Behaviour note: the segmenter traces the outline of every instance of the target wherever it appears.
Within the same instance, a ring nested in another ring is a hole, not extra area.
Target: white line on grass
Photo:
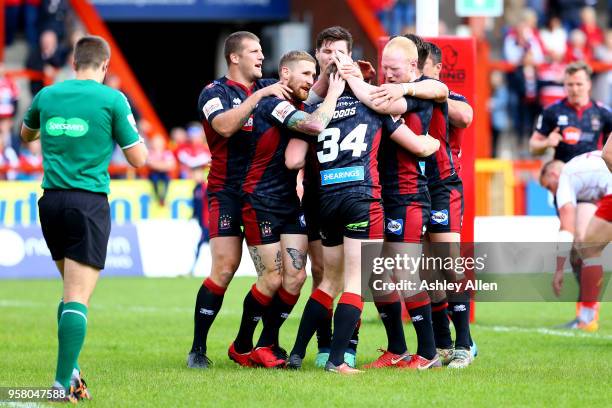
[[[577,330],[558,330],[540,327],[530,328],[511,326],[494,326],[474,325],[475,328],[497,332],[522,333],[533,333],[551,336],[563,337],[596,339],[603,340],[612,340],[612,335],[603,335],[595,333],[588,333]]]

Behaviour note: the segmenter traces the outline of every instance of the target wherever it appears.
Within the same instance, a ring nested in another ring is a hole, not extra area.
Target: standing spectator
[[[535,63],[532,52],[530,50],[525,53],[522,63],[514,72],[511,76],[512,80],[510,84],[510,89],[518,96],[518,109],[515,109],[513,113],[514,124],[519,138],[519,146],[524,142],[530,134],[537,114],[539,110],[537,72]]]
[[[207,165],[211,159],[211,154],[207,144],[206,143],[204,131],[201,125],[196,122],[194,122],[188,125],[187,132],[189,142],[185,148],[178,150],[178,157],[180,168],[181,178],[191,178],[192,174],[192,170]]]
[[[579,27],[581,23],[580,16],[581,9],[587,6],[595,6],[598,0],[551,0],[549,6],[549,10],[560,10],[560,16],[564,26],[568,32]]]
[[[26,38],[31,48],[35,47],[38,41],[39,35],[39,11],[41,0],[4,0],[5,21],[5,45],[9,46],[13,43],[22,15],[24,23]]]
[[[580,16],[581,20],[581,24],[579,28],[585,34],[587,41],[587,45],[589,48],[591,53],[600,45],[604,42],[604,33],[602,29],[598,26],[597,21],[595,10],[593,7],[586,7],[581,10]]]
[[[43,175],[42,166],[42,153],[40,140],[35,140],[34,142],[28,143],[20,150],[19,157],[19,167],[20,171],[17,176],[17,180],[42,180]]]
[[[40,22],[41,28],[44,30],[53,30],[60,42],[64,41],[66,33],[66,23],[68,19],[70,9],[69,0],[43,0],[41,9]]]
[[[610,106],[612,103],[612,70],[608,70],[599,74],[594,81],[594,88],[593,93],[595,99],[603,102]],[[605,36],[605,42],[595,50],[595,58],[599,61],[607,63],[612,63],[612,29],[608,29]]]
[[[13,125],[13,120],[17,111],[17,105],[19,97],[19,89],[17,85],[10,77],[6,76],[6,72],[4,64],[0,61],[0,139],[2,139],[7,146],[10,142]]]
[[[0,138],[0,180],[11,180],[15,179],[16,175],[15,169],[18,167],[19,163],[18,157],[14,149],[8,145],[7,145],[6,141]]]
[[[571,31],[568,46],[564,60],[567,64],[578,61],[583,61],[589,64],[592,58],[592,53],[590,48],[588,47],[586,34],[580,29],[575,29]]]
[[[521,20],[514,28],[509,31],[504,40],[504,46],[503,50],[505,59],[512,64],[517,65],[521,63],[526,52],[529,51],[532,53],[532,57],[536,64],[544,62],[544,53],[542,44],[537,31],[529,23],[532,19],[527,20]],[[525,12],[526,16],[531,14],[529,12]]]
[[[150,147],[148,164],[149,170],[149,178],[152,183],[155,195],[160,205],[164,207],[170,178],[170,173],[176,168],[176,162],[174,156],[171,151],[166,148],[166,141],[164,137],[160,135],[154,135],[150,141]]]
[[[541,108],[545,108],[555,102],[562,99],[566,96],[563,84],[564,73],[566,65],[563,63],[564,55],[553,52],[551,52],[549,56],[550,62],[538,66],[537,70],[539,89],[539,104]]]
[[[509,128],[508,108],[509,98],[509,93],[508,88],[504,81],[504,77],[500,71],[494,71],[491,75],[491,85],[492,91],[491,98],[489,101],[489,109],[491,116],[491,125],[493,140],[493,155],[498,156],[498,149],[501,135]]]
[[[59,48],[57,34],[51,30],[46,30],[41,34],[39,47],[32,48],[26,62],[26,68],[44,73],[47,77],[54,77],[56,70],[62,67],[65,61],[65,53]],[[43,88],[43,81],[39,80],[32,80],[30,83],[30,90],[33,97]]]
[[[544,46],[544,50],[546,54],[550,55],[554,53],[564,56],[566,53],[568,37],[567,39],[567,33],[563,27],[560,18],[555,15],[551,15],[547,23],[546,27],[540,30],[540,37]]]

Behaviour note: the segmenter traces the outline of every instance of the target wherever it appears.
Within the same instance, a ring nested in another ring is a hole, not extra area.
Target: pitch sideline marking
[[[475,328],[497,332],[506,332],[531,333],[561,337],[584,338],[606,340],[612,340],[612,335],[603,335],[595,333],[588,333],[577,330],[559,330],[541,327],[528,328],[513,326],[488,326],[474,325]]]

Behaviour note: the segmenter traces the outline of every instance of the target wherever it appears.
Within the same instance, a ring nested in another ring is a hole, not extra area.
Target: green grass
[[[612,308],[609,303],[602,305],[600,331],[594,334],[537,331],[571,319],[574,313],[574,303],[477,303],[477,322],[471,330],[480,350],[480,355],[468,370],[456,371],[446,369],[423,372],[388,370],[369,371],[359,376],[347,378],[326,373],[313,367],[315,349],[312,343],[302,372],[240,368],[227,358],[227,349],[238,328],[243,297],[253,278],[237,278],[228,289],[222,310],[211,330],[208,348],[215,367],[205,371],[188,370],[184,363],[192,340],[193,304],[201,279],[115,279],[100,279],[90,307],[88,333],[80,364],[94,397],[88,406],[340,406],[367,406],[397,404],[404,406],[522,406],[612,406]],[[60,281],[0,281],[0,386],[49,386],[53,379],[56,354],[56,307],[61,294]],[[358,365],[378,357],[376,349],[386,345],[383,329],[372,304],[365,306],[358,353]],[[297,328],[300,312],[307,298],[304,292],[296,309],[281,331],[281,343],[290,350]],[[410,326],[406,330],[410,349],[415,350],[414,332]]]

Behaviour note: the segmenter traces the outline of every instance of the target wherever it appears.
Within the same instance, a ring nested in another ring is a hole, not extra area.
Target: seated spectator
[[[26,142],[20,150],[19,159],[19,168],[20,170],[17,176],[17,180],[42,180],[43,175],[42,166],[42,155],[40,138],[27,144]]]
[[[176,168],[176,162],[174,156],[171,151],[166,148],[166,141],[164,137],[160,135],[154,135],[150,141],[150,147],[148,159],[149,178],[153,185],[153,189],[156,197],[160,205],[165,205],[165,200],[167,193],[170,177],[170,173]]]
[[[6,76],[6,72],[4,64],[0,61],[0,138],[4,140],[8,145],[12,138],[13,121],[17,111],[17,107],[19,96],[19,89],[14,80]]]
[[[564,57],[564,54],[553,52],[549,53],[549,62],[540,65],[537,69],[539,93],[539,103],[540,107],[544,108],[553,103],[565,97],[566,95],[563,83],[564,73],[566,65],[563,61]]]
[[[39,11],[41,0],[5,0],[4,4],[5,20],[4,18],[5,28],[5,46],[11,46],[14,40],[19,24],[23,18],[26,38],[30,47],[36,47],[39,36]]]
[[[508,110],[509,96],[509,92],[504,80],[504,77],[500,71],[493,71],[491,75],[491,86],[492,90],[491,97],[488,104],[489,110],[491,117],[491,127],[493,139],[492,154],[494,157],[498,155],[498,149],[501,135],[508,130],[509,126]]]
[[[188,138],[187,133],[185,129],[181,127],[173,127],[170,132],[170,147],[178,161],[178,152],[188,146]]]
[[[63,66],[65,62],[65,53],[58,45],[58,41],[57,36],[53,30],[46,30],[41,34],[39,47],[32,48],[26,62],[26,68],[43,73],[48,77],[53,78],[57,70]],[[44,85],[43,81],[39,80],[34,80],[30,82],[30,89],[32,97],[36,95]]]
[[[608,106],[612,105],[612,70],[607,70],[607,71],[599,73],[594,80],[593,91],[593,98],[607,104]],[[605,36],[605,43],[596,48],[595,53],[595,59],[605,63],[612,63],[612,29],[608,29]]]
[[[513,28],[509,31],[504,40],[503,50],[505,59],[512,64],[516,65],[520,64],[523,59],[526,52],[531,51],[533,61],[537,64],[544,62],[544,54],[543,47],[538,34],[537,30],[534,30],[530,23],[534,18],[522,20]],[[532,13],[527,9],[524,16],[528,16]]]
[[[564,60],[565,63],[567,64],[578,61],[583,61],[590,64],[592,57],[591,49],[588,47],[587,42],[586,34],[582,31],[578,29],[574,29],[570,34],[568,46]]]
[[[14,149],[8,145],[6,140],[0,138],[0,180],[14,180],[17,174],[15,169],[19,166],[19,160],[17,155]]]
[[[550,0],[550,1],[549,10],[559,10],[562,21],[564,26],[568,32],[579,27],[581,23],[580,16],[581,10],[586,6],[595,6],[598,0]]]
[[[180,170],[181,178],[192,178],[192,170],[207,165],[211,159],[210,151],[206,142],[204,131],[201,125],[197,122],[193,122],[187,126],[187,132],[189,143],[183,148],[177,151],[178,160],[180,165]]]
[[[68,0],[43,0],[40,9],[40,25],[43,30],[51,30],[55,33],[60,42],[64,41],[66,33],[66,23],[71,7]]]
[[[591,53],[600,45],[604,42],[604,34],[602,29],[598,26],[597,21],[595,10],[593,7],[586,7],[581,10],[580,16],[581,20],[581,24],[579,28],[585,34],[587,43]]]
[[[563,27],[560,18],[552,14],[548,21],[547,26],[540,31],[540,37],[544,46],[544,50],[547,55],[556,54],[565,55],[567,47],[567,33]]]

